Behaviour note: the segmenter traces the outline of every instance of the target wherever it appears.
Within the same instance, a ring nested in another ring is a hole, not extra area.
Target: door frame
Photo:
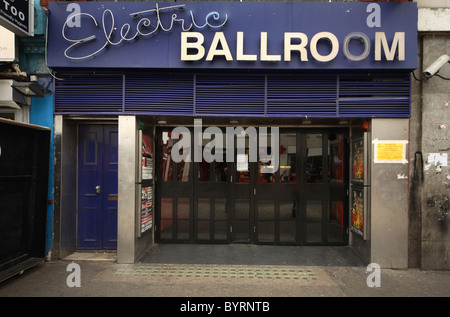
[[[118,134],[118,126],[117,122],[109,121],[84,121],[77,123],[76,134],[76,155],[77,159],[76,170],[76,229],[75,231],[76,237],[75,241],[77,250],[113,250],[117,249],[117,221],[111,225],[115,226],[116,233],[115,238],[115,242],[105,242],[105,233],[104,226],[108,224],[105,223],[105,215],[106,201],[116,201],[117,205],[117,189],[115,194],[110,194],[111,198],[106,196],[103,190],[105,187],[103,183],[104,165],[104,159],[105,149],[102,144],[102,169],[100,177],[102,182],[100,190],[101,190],[101,206],[102,210],[101,221],[101,234],[98,235],[101,237],[100,245],[91,247],[80,247],[79,242],[79,228],[80,196],[79,186],[80,180],[80,163],[79,159],[81,143],[80,136],[80,126],[96,126],[101,127],[102,133],[102,140],[103,140],[105,133],[104,127],[109,126],[116,126],[117,136]],[[116,176],[117,185],[114,187],[118,188],[118,180]],[[116,214],[119,207],[116,205]],[[118,158],[118,152],[116,156]]]

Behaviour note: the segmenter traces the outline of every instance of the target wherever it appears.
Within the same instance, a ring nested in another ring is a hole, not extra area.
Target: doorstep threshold
[[[75,252],[64,258],[63,259],[63,260],[68,261],[97,261],[112,262],[116,262],[117,258],[117,252],[114,250],[97,250],[93,251],[89,250],[89,251],[80,250]]]

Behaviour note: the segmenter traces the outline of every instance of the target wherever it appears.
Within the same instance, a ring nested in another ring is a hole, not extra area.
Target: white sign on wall
[[[15,34],[5,28],[0,26],[0,61],[3,62],[13,62],[17,60],[17,53],[15,39]]]

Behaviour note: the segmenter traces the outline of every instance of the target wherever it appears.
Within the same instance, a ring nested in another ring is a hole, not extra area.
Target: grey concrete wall
[[[118,228],[117,263],[135,263],[135,258],[136,221],[136,196],[135,192],[136,180],[136,171],[137,153],[136,142],[136,116],[119,116],[119,121],[118,160],[119,164],[118,169]]]
[[[408,268],[408,209],[409,205],[408,174],[409,163],[378,163],[374,161],[374,150],[372,150],[371,171],[371,191],[370,226],[371,262],[377,263],[383,268]],[[376,140],[383,141],[389,140],[408,141],[409,137],[409,119],[372,119],[371,130],[372,141]]]
[[[412,79],[411,98],[410,140],[409,145],[410,166],[409,173],[410,184],[409,227],[408,268],[421,268],[421,232],[422,228],[421,211],[421,193],[423,182],[422,178],[423,174],[422,163],[423,165],[422,142],[422,81],[414,79],[414,75]],[[418,41],[418,68],[414,72],[415,76],[420,79],[422,71],[421,59],[422,53],[422,46],[420,41]]]
[[[64,119],[63,115],[56,115],[54,120],[55,136],[55,157],[54,162],[55,170],[54,174],[55,200],[53,218],[52,251],[52,258],[57,259],[64,258],[76,250],[76,236],[77,204],[76,194],[77,190],[76,186],[77,174],[77,127],[75,123]]]
[[[422,101],[421,122],[422,128],[421,147],[424,158],[424,179],[421,188],[421,233],[421,269],[450,269],[450,218],[448,214],[450,210],[449,204],[450,192],[450,167],[428,161],[429,153],[450,154],[450,81],[435,76],[429,79],[421,81]],[[427,34],[422,36],[423,56],[422,64],[423,70],[443,54],[450,54],[450,34]],[[438,74],[450,79],[450,64],[446,63],[440,70]],[[445,123],[446,128],[440,126]]]
[[[117,258],[117,263],[134,263],[139,260],[153,243],[153,229],[141,235],[138,231],[140,227],[138,213],[140,210],[137,205],[137,198],[140,193],[137,185],[138,157],[140,149],[138,142],[137,121],[135,116],[119,116],[119,158],[118,181],[118,235]]]

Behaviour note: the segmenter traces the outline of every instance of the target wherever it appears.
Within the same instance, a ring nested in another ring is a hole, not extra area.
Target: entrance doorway
[[[222,161],[206,162],[204,158],[202,162],[174,162],[171,158],[171,147],[179,140],[171,140],[171,129],[162,129],[157,132],[157,145],[158,151],[156,195],[156,229],[155,236],[157,242],[196,243],[244,243],[267,244],[312,245],[348,245],[348,140],[347,130],[333,129],[319,130],[281,129],[278,134],[278,143],[270,144],[271,134],[267,136],[267,152],[278,151],[279,162],[264,161],[262,154],[255,163],[248,156],[251,150],[252,141],[246,136],[244,149],[238,149],[238,142],[234,142],[233,162],[226,162],[226,151],[215,154],[223,156]],[[257,137],[259,155],[262,148]],[[195,145],[191,139],[191,149]]]
[[[117,183],[118,161],[118,132],[117,125],[85,124],[87,125],[79,125],[78,136],[78,208],[77,231],[77,249],[117,249]]]

